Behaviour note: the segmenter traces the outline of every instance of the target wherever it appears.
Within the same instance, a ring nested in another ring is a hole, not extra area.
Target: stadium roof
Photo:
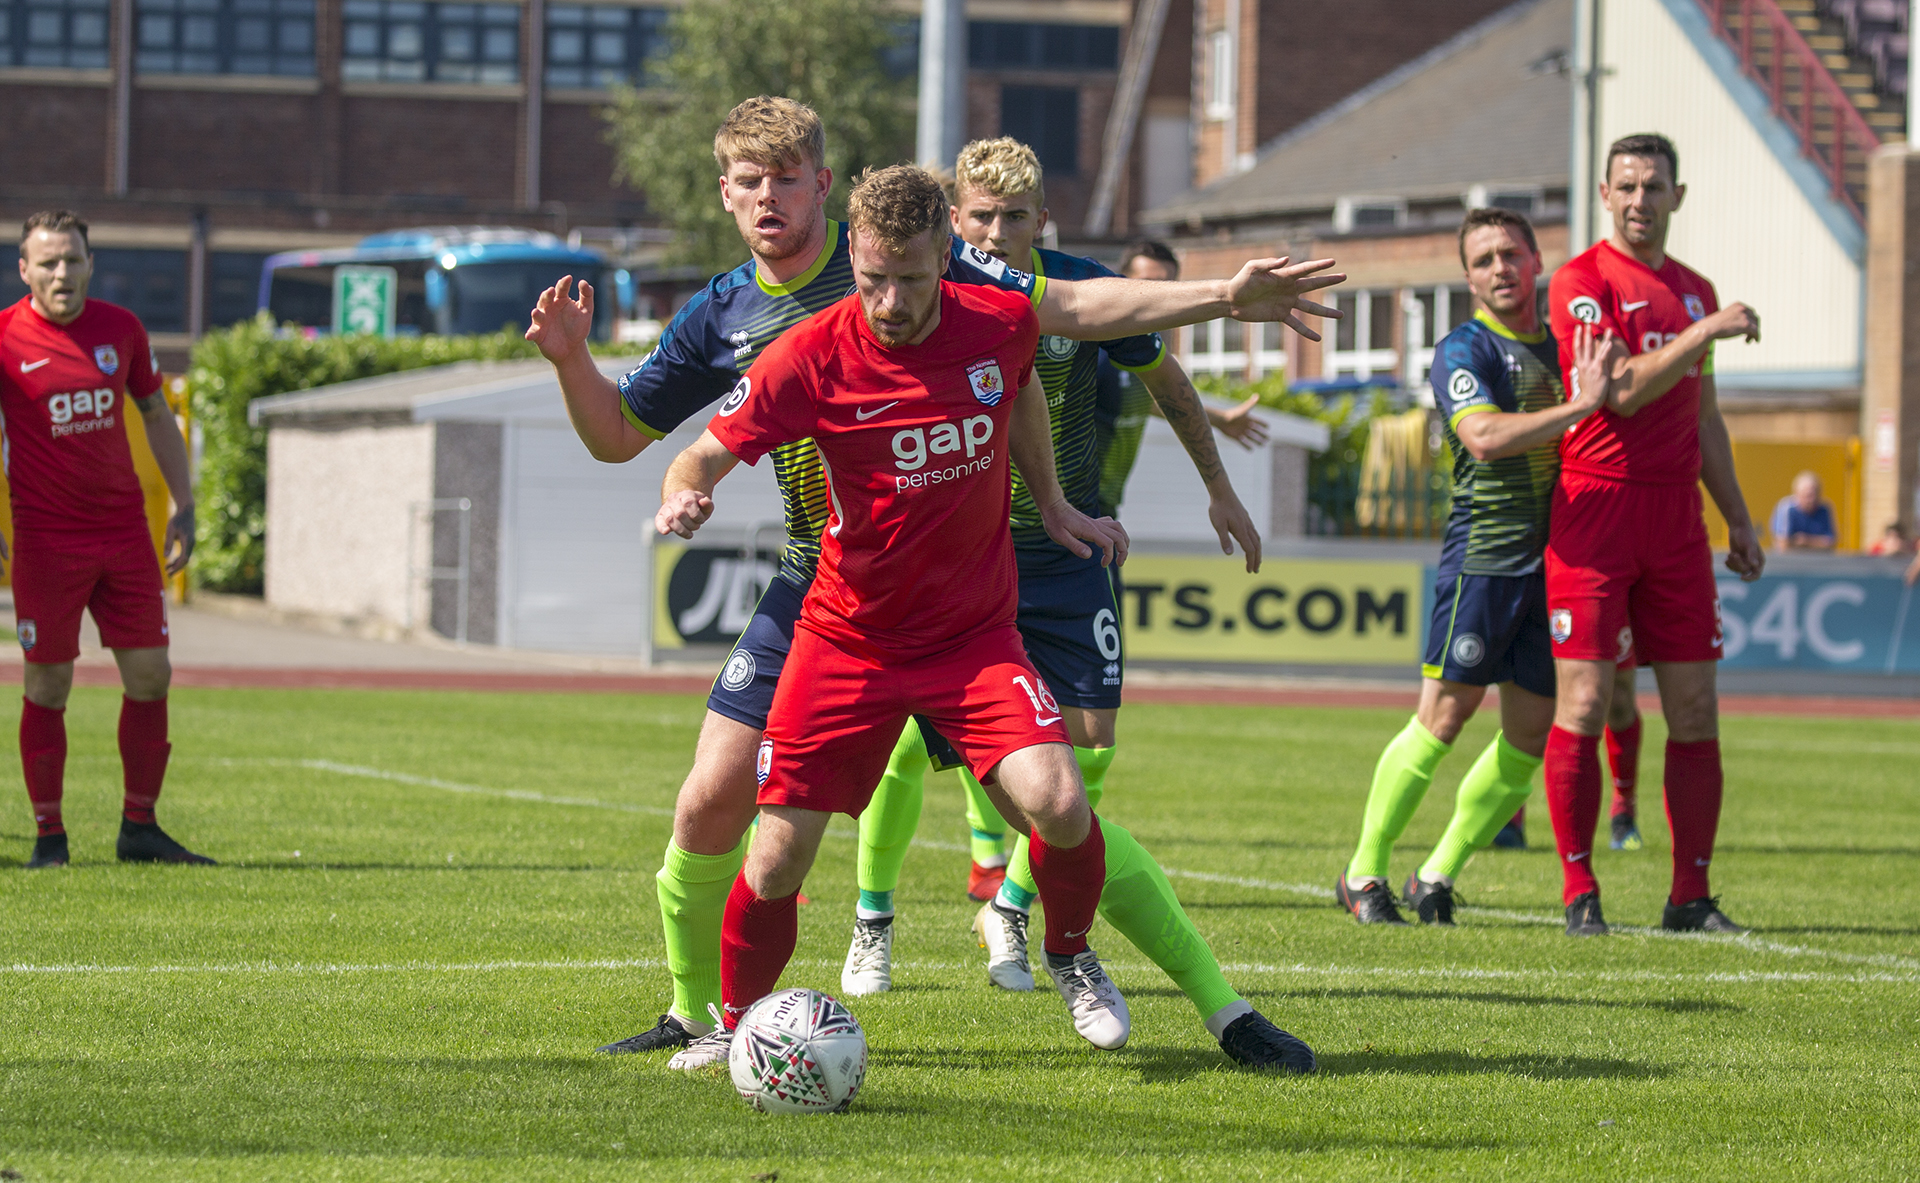
[[[1570,174],[1571,83],[1565,72],[1571,35],[1573,0],[1523,0],[1490,17],[1263,146],[1252,168],[1142,213],[1141,222],[1158,225],[1195,224],[1330,209],[1343,197],[1458,198],[1475,184],[1566,186]]]

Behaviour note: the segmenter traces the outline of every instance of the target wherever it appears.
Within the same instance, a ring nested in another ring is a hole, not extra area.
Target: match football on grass
[[[1725,720],[1732,799],[1715,865],[1754,936],[1665,935],[1658,926],[1667,880],[1664,826],[1637,852],[1597,851],[1615,935],[1585,943],[1563,937],[1552,845],[1476,854],[1455,928],[1356,926],[1332,901],[1331,882],[1350,856],[1360,794],[1402,710],[1130,705],[1124,754],[1110,774],[1113,815],[1155,851],[1229,977],[1263,1013],[1313,1043],[1320,1070],[1305,1078],[1245,1073],[1223,1055],[1182,993],[1103,922],[1091,935],[1133,1008],[1133,1038],[1119,1052],[1094,1052],[1067,1024],[1057,998],[992,988],[969,924],[967,829],[955,774],[934,775],[899,891],[893,990],[846,1001],[871,1045],[867,1079],[847,1112],[831,1118],[770,1116],[748,1110],[725,1075],[668,1072],[664,1053],[605,1057],[594,1046],[650,1024],[669,1001],[654,881],[682,768],[634,752],[690,752],[705,707],[697,696],[178,690],[175,824],[223,859],[218,869],[117,865],[110,855],[120,776],[109,736],[117,694],[76,690],[69,794],[76,864],[55,883],[16,871],[0,879],[8,920],[0,1154],[28,1179],[692,1179],[1001,1178],[1065,1173],[1092,1178],[1557,1178],[1588,1170],[1651,1178],[1902,1178],[1916,1158],[1917,923],[1908,880],[1920,815],[1912,785],[1920,722],[1763,715]],[[782,984],[837,994],[857,890],[853,825],[831,827],[800,912],[800,948]],[[1439,838],[1459,769],[1446,766],[1393,855],[1401,875]]]

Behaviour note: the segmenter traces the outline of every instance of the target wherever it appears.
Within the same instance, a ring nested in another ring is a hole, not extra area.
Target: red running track
[[[437,671],[362,669],[307,669],[176,666],[172,680],[175,686],[206,688],[355,689],[652,694],[705,694],[711,687],[711,678],[685,675],[621,675],[565,672],[549,673]],[[1300,706],[1413,709],[1419,695],[1417,682],[1400,687],[1133,686],[1126,691],[1129,702],[1253,706]],[[1729,694],[1720,698],[1723,715],[1771,714],[1809,717],[1920,718],[1920,699],[1862,697]],[[118,686],[118,672],[111,666],[83,665],[75,667],[75,684],[86,686]],[[1641,695],[1643,711],[1658,713],[1658,696]]]

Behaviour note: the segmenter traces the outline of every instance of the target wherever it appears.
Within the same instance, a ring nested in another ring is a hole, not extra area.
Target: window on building
[[[315,14],[314,0],[138,0],[136,70],[145,73],[229,74],[311,76],[315,73],[314,38]]]
[[[1391,230],[1402,226],[1406,219],[1406,202],[1396,198],[1345,197],[1338,200],[1334,212],[1334,227],[1337,233],[1367,233]]]
[[[89,285],[88,296],[123,306],[134,313],[151,333],[174,333],[186,331],[187,253],[183,250],[98,248],[94,250],[94,273]]]
[[[1286,370],[1288,364],[1283,335],[1285,326],[1277,322],[1260,322],[1246,325],[1251,357],[1250,378],[1257,379],[1273,372]]]
[[[0,0],[0,66],[102,69],[108,67],[108,0]]]
[[[902,79],[916,76],[919,68],[921,26],[918,19],[889,21],[888,28],[891,40],[882,53],[882,65],[891,78]]]
[[[1185,367],[1191,374],[1223,374],[1238,378],[1246,376],[1248,368],[1248,330],[1250,326],[1236,320],[1222,319],[1180,329],[1179,347],[1183,355]]]
[[[558,5],[546,9],[546,85],[557,88],[602,88],[618,85],[646,86],[658,83],[650,73],[669,50],[665,29],[671,13],[664,8]]]
[[[1079,89],[1071,87],[1003,86],[1001,92],[1001,134],[1017,139],[1033,148],[1045,172],[1050,176],[1065,177],[1079,175]]]
[[[981,69],[1114,70],[1118,66],[1119,30],[1116,26],[1049,24],[975,21],[969,23],[969,65]]]
[[[349,81],[436,82],[510,84],[519,81],[520,7],[508,4],[421,3],[414,0],[344,0],[345,29],[342,77]]]
[[[1343,315],[1336,325],[1331,348],[1324,353],[1323,369],[1327,377],[1369,377],[1376,374],[1394,375],[1398,372],[1400,357],[1393,345],[1396,293],[1360,290],[1334,293],[1332,303]]]
[[[1211,119],[1226,119],[1234,113],[1236,98],[1236,64],[1235,39],[1231,31],[1222,30],[1211,34],[1208,40],[1208,59],[1206,116]]]
[[[211,328],[230,325],[251,319],[255,314],[258,304],[258,293],[263,265],[269,256],[263,253],[217,251],[208,254],[206,325]]]
[[[1408,346],[1404,384],[1424,401],[1435,349],[1439,341],[1472,316],[1471,293],[1463,286],[1439,286],[1412,290],[1405,304],[1407,318],[1406,339]]]
[[[1467,195],[1468,208],[1498,208],[1510,210],[1528,217],[1532,217],[1544,211],[1544,194],[1539,186],[1503,186],[1479,184],[1470,188]]]

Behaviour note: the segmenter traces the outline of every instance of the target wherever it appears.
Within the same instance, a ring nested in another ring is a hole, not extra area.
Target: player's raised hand
[[[1575,327],[1573,341],[1574,389],[1568,392],[1568,404],[1579,411],[1581,419],[1599,409],[1608,400],[1615,359],[1626,356],[1622,342],[1608,329],[1596,334],[1593,325],[1580,321]]]
[[[1259,403],[1259,395],[1252,395],[1232,409],[1224,411],[1208,408],[1208,417],[1214,428],[1246,449],[1251,450],[1265,443],[1268,438],[1266,421],[1250,413]]]
[[[685,489],[668,496],[657,512],[655,523],[657,532],[662,535],[672,534],[688,539],[712,516],[714,505],[712,497],[693,489]]]
[[[1751,582],[1760,578],[1764,568],[1766,556],[1752,525],[1748,523],[1740,525],[1729,525],[1729,548],[1725,563],[1726,567],[1737,575],[1745,582]]]
[[[543,356],[553,363],[560,363],[586,342],[592,329],[594,313],[594,293],[591,284],[583,280],[577,284],[577,298],[569,293],[574,278],[569,274],[541,293],[531,315],[531,324],[524,336],[538,347]]]
[[[1703,322],[1708,331],[1710,339],[1743,338],[1748,342],[1758,342],[1760,338],[1760,321],[1757,313],[1744,303],[1736,302],[1718,310]]]
[[[1125,562],[1130,542],[1128,535],[1120,523],[1111,517],[1090,518],[1062,500],[1041,508],[1042,523],[1050,538],[1077,556],[1083,558],[1090,556],[1094,546],[1102,551],[1102,566],[1116,566]]]
[[[1244,265],[1227,286],[1232,319],[1248,322],[1280,321],[1310,340],[1318,341],[1322,338],[1301,319],[1301,314],[1330,319],[1341,318],[1338,310],[1304,299],[1306,293],[1345,282],[1346,275],[1327,271],[1336,261],[1325,259],[1294,263],[1287,257],[1251,260]]]
[[[173,555],[166,563],[166,572],[170,576],[179,574],[187,565],[195,545],[195,511],[191,506],[179,511],[170,520],[166,528],[163,544],[163,553]]]

